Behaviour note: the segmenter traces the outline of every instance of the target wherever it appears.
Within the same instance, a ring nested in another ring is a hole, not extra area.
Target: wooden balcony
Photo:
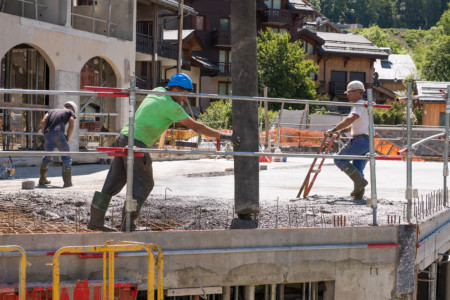
[[[292,10],[282,9],[265,9],[263,13],[262,18],[262,22],[266,23],[282,25],[291,24],[293,23],[293,12]]]
[[[152,54],[154,53],[153,48],[153,36],[148,35],[139,33],[136,33],[136,51],[141,53]],[[161,40],[157,40],[157,50],[158,55],[162,57],[169,58],[177,60],[178,58],[178,49],[177,45],[170,44],[166,44]]]
[[[145,34],[137,33],[136,34],[136,51],[139,52],[148,54],[152,54],[154,53],[153,48],[153,37]]]
[[[342,82],[330,81],[329,84],[329,89],[328,93],[331,95],[344,95],[347,87],[348,82]],[[373,88],[373,84],[371,83],[364,83],[365,89]]]
[[[215,46],[231,46],[231,32],[228,30],[216,30],[211,33],[212,35],[212,44]]]

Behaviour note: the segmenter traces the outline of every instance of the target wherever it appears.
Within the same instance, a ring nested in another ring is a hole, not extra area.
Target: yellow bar
[[[127,244],[142,245],[146,245],[149,249],[145,249],[153,258],[154,254],[150,249],[154,249],[158,252],[157,261],[158,282],[157,283],[157,300],[163,300],[163,253],[162,249],[159,245],[147,243],[143,243],[127,241],[123,242],[124,241],[108,241],[104,243],[109,245],[116,244]],[[150,274],[150,263],[154,269],[154,258],[152,263],[149,260],[148,279],[148,288],[147,292],[148,296],[148,300],[153,299],[154,295],[154,273],[153,269]],[[152,278],[152,283],[150,283],[150,278]]]
[[[20,252],[21,256],[20,262],[19,265],[19,300],[25,300],[26,298],[26,266],[27,264],[26,259],[26,255],[24,250],[22,247],[14,245],[10,245],[12,246],[0,246],[0,252],[11,252],[16,251]]]
[[[147,272],[148,282],[148,299],[154,299],[154,287],[155,283],[154,264],[155,266],[153,249],[157,250],[158,254],[157,261],[158,276],[157,291],[157,300],[163,300],[163,257],[162,248],[157,245],[133,242],[111,241],[107,241],[104,246],[71,246],[63,247],[56,251],[53,257],[53,294],[52,299],[57,300],[60,298],[59,287],[60,271],[59,266],[59,256],[63,253],[99,252],[103,252],[103,299],[107,299],[114,300],[114,256],[115,252],[135,251],[140,251],[145,250],[148,254],[148,268]],[[106,275],[106,252],[109,252],[109,261],[108,266],[109,276]],[[105,283],[108,276],[108,297],[106,297],[107,292]]]
[[[103,285],[102,283],[103,290],[102,299],[108,299],[106,298],[107,296],[107,267],[106,269],[107,261],[107,257],[106,252],[103,252]]]
[[[108,282],[109,292],[108,299],[110,300],[114,300],[114,252],[110,250],[108,260],[109,258],[109,277]]]

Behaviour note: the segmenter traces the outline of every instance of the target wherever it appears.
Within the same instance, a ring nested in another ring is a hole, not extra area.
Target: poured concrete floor
[[[307,158],[287,158],[287,162],[260,163],[267,166],[267,170],[260,170],[260,203],[259,228],[329,227],[334,226],[364,226],[373,225],[374,211],[366,206],[364,200],[353,200],[349,195],[353,186],[349,178],[335,167],[331,160],[326,160],[308,198],[294,200],[310,166],[312,160]],[[233,160],[219,158],[176,161],[157,161],[153,163],[155,182],[155,187],[142,210],[140,224],[150,230],[185,229],[227,229],[233,217],[234,191]],[[97,164],[73,165],[73,187],[62,189],[61,166],[51,166],[48,174],[52,184],[45,188],[37,187],[32,190],[22,190],[22,182],[29,180],[38,181],[39,167],[18,167],[13,179],[0,180],[0,198],[6,207],[23,207],[23,213],[39,220],[63,221],[77,223],[77,228],[83,228],[88,219],[89,206],[94,191],[100,191],[110,165]],[[376,176],[378,207],[376,213],[377,225],[388,225],[392,223],[406,223],[406,162],[398,161],[376,161]],[[413,222],[426,220],[448,209],[434,193],[443,189],[443,162],[413,162],[413,188],[418,190],[419,202],[424,204],[412,206]],[[118,227],[120,220],[120,214],[125,196],[125,188],[118,196],[114,197],[107,215],[107,223]],[[370,182],[370,169],[368,164],[364,174]],[[370,197],[371,191],[370,185],[366,187],[366,197]],[[426,209],[427,203],[431,208]]]

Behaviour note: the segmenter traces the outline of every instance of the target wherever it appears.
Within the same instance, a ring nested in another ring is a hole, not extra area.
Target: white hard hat
[[[346,94],[351,91],[356,90],[360,90],[365,91],[365,89],[364,85],[361,81],[355,80],[356,81],[351,81],[347,86],[347,90],[345,92]]]
[[[64,103],[64,106],[68,105],[72,107],[74,111],[76,117],[78,108],[76,104],[74,104],[76,103],[72,101],[68,101]]]

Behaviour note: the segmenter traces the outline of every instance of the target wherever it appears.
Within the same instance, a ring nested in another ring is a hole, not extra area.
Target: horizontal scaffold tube
[[[277,157],[288,157],[311,158],[329,158],[333,159],[337,158],[341,159],[358,160],[370,160],[369,156],[346,155],[320,154],[311,154],[289,153],[278,153],[256,152],[242,152],[220,151],[183,150],[156,149],[142,148],[134,148],[134,152],[154,153],[175,154],[186,154],[209,155],[236,156],[259,156],[264,157],[268,156]],[[85,155],[102,157],[107,155],[109,152],[55,152],[33,151],[0,151],[0,156],[12,156],[10,157],[18,156],[22,157],[29,156],[81,156]],[[387,159],[398,160],[402,157],[396,157],[376,156],[376,159]],[[123,148],[125,152],[128,148]]]
[[[236,100],[257,101],[263,101],[284,103],[301,104],[321,105],[338,106],[354,106],[367,107],[368,104],[331,101],[308,100],[302,99],[278,98],[261,97],[239,96],[213,94],[195,93],[163,92],[148,90],[144,90],[136,89],[136,94],[140,94],[145,95],[149,94],[192,97]],[[51,90],[39,90],[17,89],[0,89],[0,94],[30,94],[53,95],[93,96],[116,97],[125,97],[129,90],[129,89],[94,87],[89,87],[93,91],[73,91]],[[383,108],[388,109],[392,107],[389,105],[374,105],[373,108]],[[103,91],[100,94],[99,91]]]

